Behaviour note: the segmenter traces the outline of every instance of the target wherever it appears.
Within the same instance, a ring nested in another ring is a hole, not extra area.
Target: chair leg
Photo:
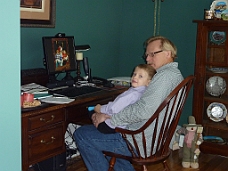
[[[109,167],[108,171],[114,171],[114,167],[116,160],[116,158],[115,157],[111,157],[110,161],[109,162]]]
[[[163,160],[163,164],[164,170],[162,171],[170,171],[170,169],[168,165],[166,159],[164,162]]]

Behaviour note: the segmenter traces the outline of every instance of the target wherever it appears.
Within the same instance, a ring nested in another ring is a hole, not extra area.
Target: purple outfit
[[[128,90],[117,96],[113,102],[109,102],[108,104],[104,105],[101,106],[101,113],[105,113],[106,114],[111,115],[115,114],[119,112],[129,105],[134,103],[139,100],[142,95],[146,89],[146,86],[141,86],[136,88],[130,87]],[[106,119],[105,122],[109,127],[114,129],[115,127],[110,123],[110,119]],[[119,126],[117,127],[125,128],[125,126]]]

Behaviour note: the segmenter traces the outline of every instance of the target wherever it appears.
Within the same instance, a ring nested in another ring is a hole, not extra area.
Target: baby
[[[100,132],[105,133],[115,133],[115,128],[110,122],[110,116],[119,112],[129,105],[134,103],[139,100],[142,94],[143,94],[150,82],[155,73],[155,71],[150,65],[146,64],[139,64],[139,65],[135,67],[134,71],[131,78],[131,87],[126,91],[116,97],[115,100],[104,105],[97,104],[93,110],[97,113],[103,113],[107,115],[107,119],[103,122],[98,125],[97,128]],[[92,120],[94,120],[95,114],[92,115]],[[125,126],[119,126],[117,127],[125,128]]]

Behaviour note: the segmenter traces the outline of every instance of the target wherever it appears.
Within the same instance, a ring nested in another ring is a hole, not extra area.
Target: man
[[[112,116],[110,122],[114,127],[118,127],[120,125],[125,125],[127,129],[131,130],[135,130],[141,127],[152,115],[156,110],[161,103],[170,93],[183,79],[182,75],[178,68],[178,64],[173,60],[176,58],[177,50],[175,46],[171,41],[164,37],[159,36],[149,38],[146,42],[146,47],[145,58],[148,64],[152,66],[156,70],[156,74],[154,76],[147,89],[142,96],[140,100],[135,103],[130,105],[124,109],[120,112]],[[79,150],[88,170],[91,171],[104,171],[108,170],[108,161],[105,157],[102,152],[104,150],[126,155],[131,155],[127,147],[125,142],[119,133],[111,134],[102,134],[95,128],[106,119],[106,114],[94,113],[93,120],[94,125],[83,126],[76,130],[74,134],[74,137]],[[117,171],[134,171],[134,169],[130,162],[122,159],[117,159],[114,169]],[[148,137],[147,141],[152,138],[151,134],[152,134],[154,126],[152,123],[145,131],[145,136]],[[132,142],[132,138],[127,137],[130,142]],[[141,137],[137,137],[138,139]]]

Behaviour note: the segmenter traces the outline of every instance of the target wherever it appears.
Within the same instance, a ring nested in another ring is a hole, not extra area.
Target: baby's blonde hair
[[[145,70],[148,74],[150,80],[151,80],[155,73],[155,69],[151,66],[147,64],[140,64],[138,65],[134,68],[137,68]]]

